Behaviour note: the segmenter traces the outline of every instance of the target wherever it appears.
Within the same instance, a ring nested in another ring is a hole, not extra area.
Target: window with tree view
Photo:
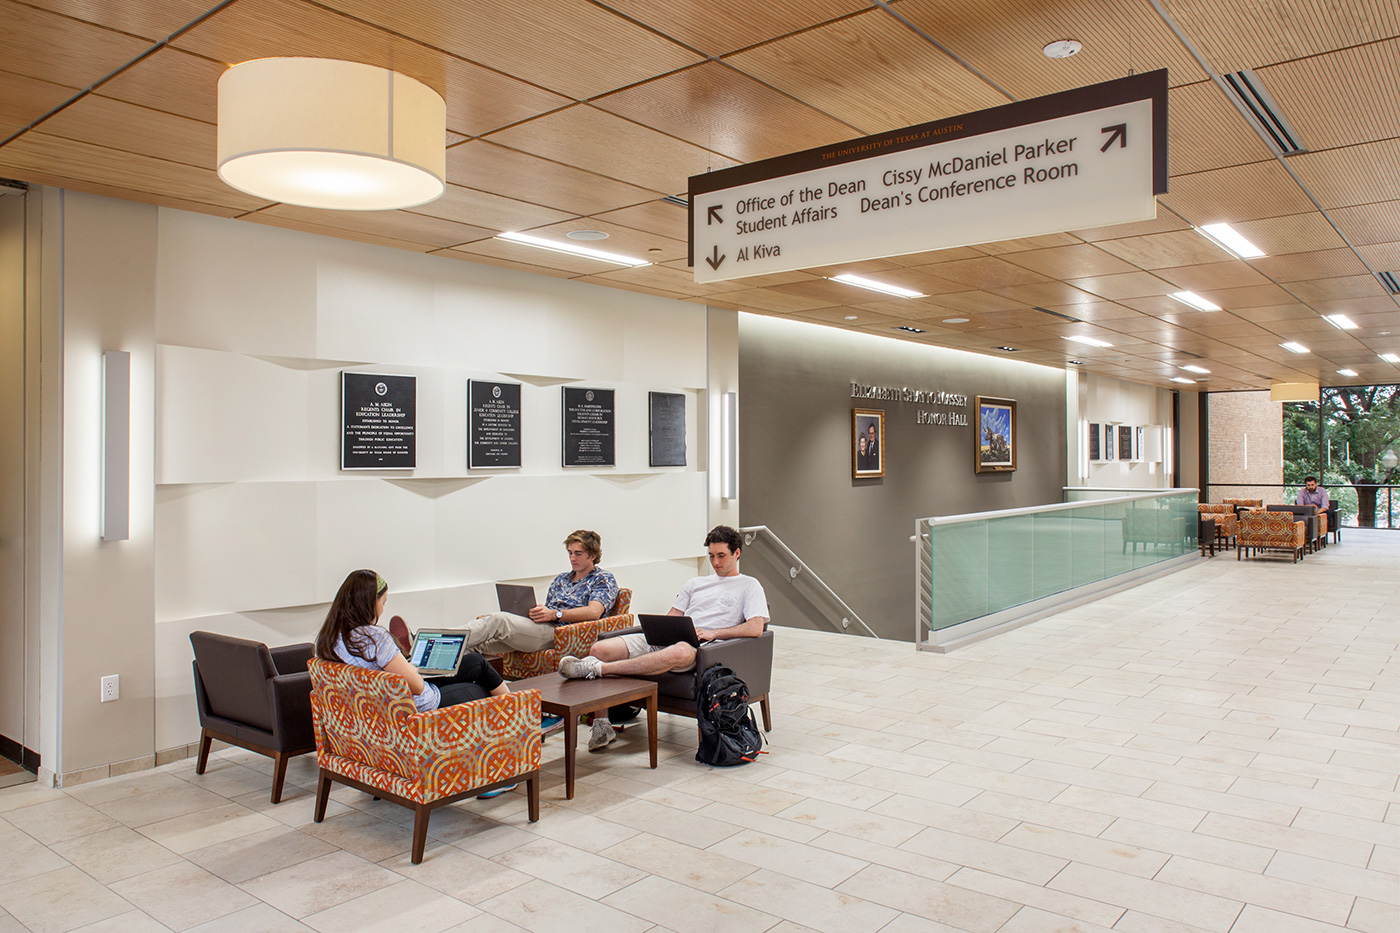
[[[1315,476],[1340,507],[1344,524],[1363,527],[1400,528],[1400,402],[1400,384],[1322,388],[1318,402],[1285,403],[1283,407],[1284,480],[1290,502],[1306,476]]]

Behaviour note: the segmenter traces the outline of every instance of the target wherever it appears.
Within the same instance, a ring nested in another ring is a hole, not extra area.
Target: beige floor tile
[[[279,827],[223,842],[186,853],[185,858],[229,883],[236,884],[336,851],[336,847],[322,840],[290,828]]]
[[[762,933],[776,924],[780,918],[706,892],[656,876],[650,876],[602,899],[603,903],[657,924],[676,933]]]
[[[951,806],[928,800],[896,795],[873,808],[873,812],[890,816],[913,823],[922,827],[934,827],[965,835],[991,840],[998,839],[1017,826],[1019,821],[1007,817],[977,811],[958,806]]]
[[[77,928],[71,933],[167,933],[171,928],[159,922],[143,911],[139,910],[133,910]]]
[[[264,772],[245,767],[238,763],[226,761],[210,762],[203,776],[190,772],[182,778],[190,785],[232,799],[248,794],[259,794],[270,799],[272,776]],[[293,789],[307,794],[307,790],[291,780],[284,781],[284,797]]]
[[[999,933],[1107,933],[1111,928],[1101,926],[1076,918],[1060,915],[1027,905],[1001,927]]]
[[[1016,847],[934,828],[928,828],[901,846],[902,849],[980,869],[1006,877],[1037,885],[1044,885],[1068,864],[1066,860]]]
[[[1135,910],[1165,919],[1178,921],[1212,931],[1228,931],[1243,906],[1242,902],[1181,887],[1082,864],[1071,864],[1049,883],[1052,888],[1118,905],[1131,905]]]
[[[133,829],[122,826],[102,832],[78,837],[56,845],[54,851],[105,885],[159,868],[181,863],[180,856],[166,848],[153,842]]]
[[[645,933],[655,924],[629,913],[542,881],[536,880],[476,905],[496,917],[535,933]]]
[[[380,866],[469,904],[475,904],[532,881],[532,876],[449,845],[430,847],[421,863],[414,866],[409,855],[405,854],[379,862]]]
[[[601,816],[566,809],[562,807],[542,807],[541,817],[538,822],[524,826],[525,834],[535,839],[546,838],[587,851],[597,851],[632,837],[644,829],[614,822],[607,818],[612,810],[605,810]],[[683,816],[689,815],[660,806],[647,804],[661,810]],[[467,840],[460,840],[455,843],[474,852],[478,850],[466,844]],[[626,806],[625,802],[614,807]]]
[[[1157,881],[1256,905],[1329,923],[1343,924],[1352,904],[1352,895],[1324,889],[1308,884],[1221,866],[1174,855],[1155,877]]]
[[[5,821],[0,820],[0,852],[4,852],[4,872],[0,879],[0,883],[19,881],[26,878],[68,867],[70,863],[56,850],[46,846]]]
[[[268,790],[256,790],[231,798],[232,801],[287,826],[301,826],[313,822],[315,798],[314,791],[292,785],[285,785],[282,800],[277,804],[271,804]],[[325,813],[327,819],[352,811],[352,807],[329,799]]]
[[[1269,877],[1275,877],[1356,896],[1397,905],[1396,916],[1400,921],[1400,882],[1395,873],[1400,867],[1391,861],[1391,872],[1375,871],[1366,868],[1340,864],[1314,857],[1281,851],[1271,861],[1264,874]]]
[[[487,913],[482,913],[474,918],[451,928],[443,933],[529,933],[524,928]]]
[[[1130,909],[1124,913],[1123,917],[1115,924],[1114,929],[1120,933],[1205,933],[1202,928],[1177,921],[1161,918]]]
[[[345,814],[301,827],[300,831],[368,860],[376,862],[410,850],[412,843],[411,823],[407,826],[384,820],[363,811]],[[407,812],[406,807],[397,809]]]
[[[645,833],[641,833],[604,850],[600,854],[615,861],[708,893],[715,893],[756,870],[750,863],[726,856],[715,850],[703,850]],[[803,848],[804,856],[810,853],[810,848]],[[716,846],[724,846],[724,840]]]
[[[1065,806],[1074,807],[1104,814],[1188,831],[1194,829],[1206,815],[1206,811],[1200,808],[1156,801],[1081,787],[1071,787],[1056,797],[1053,802]]]
[[[692,778],[674,786],[676,791],[719,802],[728,803],[747,810],[770,815],[802,801],[802,794],[735,779],[717,771]]]
[[[713,845],[706,851],[751,864],[755,868],[765,868],[808,882],[830,888],[838,885],[866,866],[865,861],[799,844],[782,838],[750,830],[746,830]]]
[[[871,864],[879,865],[937,881],[944,880],[960,867],[958,864],[913,852],[905,848],[897,848],[836,833],[825,833],[812,843],[813,847],[849,856]]]
[[[1357,898],[1347,924],[1347,928],[1365,933],[1394,933],[1396,911],[1392,904],[1383,903],[1364,898]]]
[[[1240,796],[1286,804],[1371,820],[1382,819],[1385,813],[1386,805],[1378,800],[1323,790],[1315,786],[1303,788],[1250,778],[1239,778],[1230,785],[1229,793]]]
[[[698,811],[699,815],[731,825],[737,831],[751,829],[800,842],[808,842],[824,834],[822,829],[799,821],[756,813],[728,803],[714,802]]]
[[[160,868],[112,884],[110,889],[173,930],[182,930],[254,905],[255,899],[243,891],[193,864],[183,862],[177,865]]]
[[[880,813],[867,811],[819,800],[811,800],[788,808],[777,815],[781,818],[803,823],[828,832],[835,832],[892,846],[896,846],[916,835],[922,827],[919,823]]]
[[[865,810],[891,797],[890,791],[858,786],[852,787],[849,781],[835,782],[798,771],[781,770],[765,779],[761,786],[786,792],[791,800],[789,806],[811,799],[822,800],[848,807]]]
[[[261,876],[239,885],[243,890],[291,917],[299,919],[400,881],[402,876],[347,852],[338,851],[333,853]]]
[[[1338,835],[1355,840],[1393,847],[1400,847],[1400,824],[1362,820],[1340,815],[1319,812],[1304,807],[1291,825],[1296,828]]]
[[[102,781],[77,786],[68,790],[68,796],[90,806],[95,806],[123,799],[155,793],[162,793],[181,790],[188,786],[182,779],[161,769],[143,771]]]
[[[406,879],[302,918],[306,925],[323,933],[405,933],[436,933],[464,922],[480,914],[476,908],[411,880]]]
[[[840,886],[838,891],[861,896],[877,903],[974,933],[989,933],[997,929],[1022,906],[1000,898],[947,883],[930,881],[882,866],[871,866]]]
[[[232,839],[280,827],[278,822],[240,805],[230,804],[142,826],[139,832],[153,841],[177,853],[184,853]]]
[[[260,902],[255,905],[191,928],[184,933],[306,933],[310,928],[266,904]]]
[[[1023,824],[998,840],[1002,844],[1012,846],[1071,861],[1084,863],[1141,877],[1151,878],[1169,858],[1167,854],[1143,847],[1032,824]]]
[[[1282,911],[1273,910],[1252,904],[1247,904],[1232,929],[1232,933],[1343,933],[1346,927],[1322,922]]]
[[[684,812],[645,801],[633,801],[603,812],[601,816],[604,820],[701,848],[706,848],[738,831],[733,825],[704,815],[704,809],[695,813]]]
[[[782,917],[824,933],[874,933],[897,916],[899,911],[856,895],[837,892],[765,870],[760,870],[723,890],[721,896],[756,909]]]
[[[81,836],[109,830],[120,826],[120,822],[79,801],[66,797],[12,811],[5,815],[5,819],[12,825],[45,845],[52,845]]]
[[[0,814],[7,815],[14,811],[38,804],[71,799],[64,790],[42,786],[33,782],[0,789]]]
[[[645,877],[645,873],[610,859],[550,840],[541,840],[503,853],[495,859],[496,863],[591,898],[598,900]]]
[[[1274,849],[1318,858],[1347,865],[1364,866],[1370,855],[1372,844],[1328,833],[1246,819],[1226,814],[1211,813],[1203,820],[1195,833],[1256,845],[1266,846]]]
[[[33,933],[65,933],[79,927],[131,911],[133,905],[77,868],[68,867],[0,885],[0,906]]]
[[[1024,772],[1030,761],[1013,771],[983,768],[962,763],[953,763],[938,771],[934,780],[956,784],[983,791],[990,790],[1036,800],[1049,801],[1067,788],[1067,784],[1053,780],[1046,780]]]

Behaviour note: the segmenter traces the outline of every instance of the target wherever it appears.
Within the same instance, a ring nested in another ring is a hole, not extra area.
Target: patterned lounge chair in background
[[[1291,551],[1294,563],[1303,556],[1307,541],[1306,525],[1287,512],[1260,511],[1243,512],[1239,517],[1239,533],[1237,541],[1237,561],[1242,552],[1249,553],[1254,551],[1270,549]]]
[[[1216,530],[1216,541],[1223,547],[1228,548],[1238,535],[1238,520],[1234,507],[1226,503],[1202,503],[1197,506],[1198,514],[1201,519],[1209,518],[1214,519]]]
[[[540,697],[538,690],[515,692],[424,713],[416,712],[406,680],[397,675],[312,658],[309,664],[312,686],[311,703],[320,771],[314,817],[317,823],[323,821],[332,783],[343,783],[415,811],[412,863],[422,861],[431,810],[515,782],[526,781],[529,821],[539,819]]]
[[[510,652],[503,655],[503,675],[509,679],[521,679],[556,672],[560,658],[566,655],[584,657],[602,634],[629,627],[634,624],[634,618],[630,613],[631,589],[619,588],[617,599],[609,615],[598,620],[560,625],[555,628],[553,646],[538,652]]]

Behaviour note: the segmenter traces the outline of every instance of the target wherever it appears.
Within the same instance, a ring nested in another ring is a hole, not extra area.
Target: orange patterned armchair
[[[560,658],[569,655],[584,657],[597,639],[603,634],[632,626],[635,618],[629,613],[632,589],[620,588],[611,614],[598,620],[555,626],[553,647],[535,652],[509,652],[503,655],[503,676],[509,679],[521,679],[556,672]]]
[[[1223,547],[1229,547],[1232,540],[1237,538],[1238,532],[1238,521],[1234,507],[1225,503],[1202,503],[1197,506],[1198,514],[1201,519],[1215,519],[1216,539]]]
[[[1262,508],[1264,504],[1262,499],[1254,498],[1222,498],[1222,504],[1237,507],[1240,509],[1253,508]]]
[[[1308,542],[1305,523],[1296,520],[1291,512],[1249,511],[1239,515],[1239,532],[1237,540],[1237,561],[1240,557],[1240,552],[1249,552],[1268,549],[1290,550],[1294,563],[1301,557]]]
[[[332,783],[343,783],[415,811],[412,862],[422,861],[431,810],[512,782],[526,780],[529,821],[539,818],[540,692],[531,689],[418,714],[406,681],[398,675],[313,658],[308,664],[312,684],[311,705],[320,770],[314,816],[316,823],[323,820]]]

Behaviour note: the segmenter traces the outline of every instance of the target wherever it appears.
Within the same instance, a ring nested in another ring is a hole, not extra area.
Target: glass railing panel
[[[1109,528],[1105,518],[1106,508],[1100,504],[1073,510],[1069,513],[1071,525],[1070,536],[1071,584],[1075,586],[1086,585],[1103,579],[1105,575],[1105,537],[1110,535],[1116,544],[1119,536],[1117,527]]]
[[[1034,516],[1022,515],[987,521],[987,613],[994,612],[1032,600],[1032,575],[1024,572],[1034,561]]]
[[[1041,598],[1071,589],[1071,554],[1072,550],[1071,519],[1074,510],[1058,511],[1037,513],[1032,516],[1034,523],[1033,553],[1031,562],[1033,586],[1033,598]]]
[[[933,629],[936,630],[987,614],[988,570],[988,522],[973,522],[930,529],[933,568],[932,583]]]

